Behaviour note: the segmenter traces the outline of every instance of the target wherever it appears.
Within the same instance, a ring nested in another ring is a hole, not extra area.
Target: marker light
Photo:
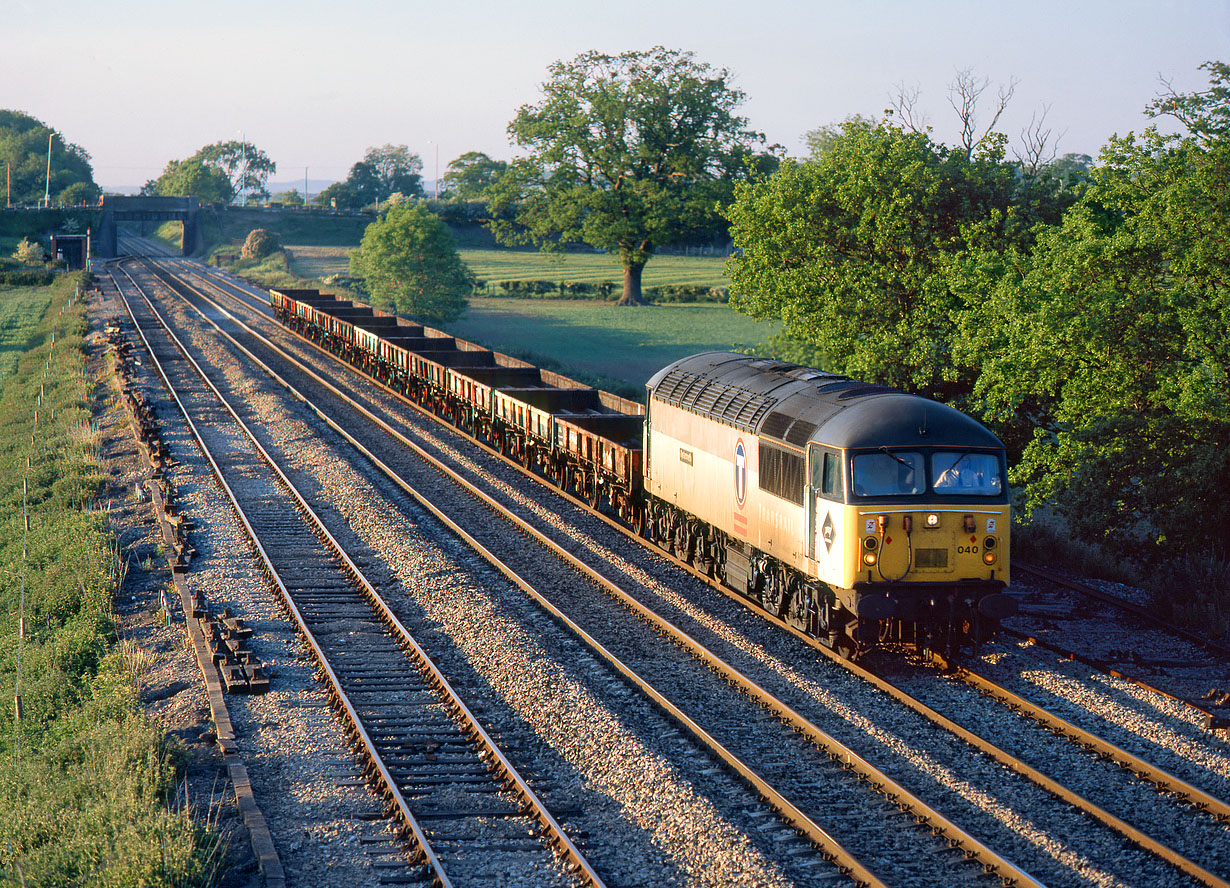
[[[930,528],[938,527],[940,522],[940,516],[935,513],[926,514],[925,521],[925,525]]]
[[[988,551],[983,553],[983,560],[985,564],[990,565],[994,564],[997,558],[996,553],[992,551]]]
[[[998,543],[994,536],[987,536],[983,542],[983,548],[988,551],[994,549]]]
[[[863,555],[863,559],[864,563],[870,566],[875,565],[877,560],[877,556],[875,552],[868,552]]]
[[[863,543],[866,549],[870,550],[874,550],[877,546],[877,540],[874,536],[865,538]]]

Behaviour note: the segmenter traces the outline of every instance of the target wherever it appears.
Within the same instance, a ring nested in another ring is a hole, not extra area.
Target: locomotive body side
[[[698,557],[729,586],[803,629],[855,650],[892,638],[933,646],[984,634],[1015,609],[1006,594],[1010,512],[1003,445],[980,424],[949,407],[927,399],[780,362],[716,353],[681,359],[651,379],[645,479],[654,536],[688,557]]]

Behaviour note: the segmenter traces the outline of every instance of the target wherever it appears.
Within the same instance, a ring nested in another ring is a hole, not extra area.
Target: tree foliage
[[[1107,142],[1080,203],[1039,236],[1036,249],[1011,261],[974,321],[983,334],[969,337],[970,359],[982,363],[979,393],[994,418],[1030,414],[1035,431],[1014,474],[1026,486],[1028,506],[1053,505],[1081,538],[1099,541],[1140,559],[1230,545],[1230,503],[1224,495],[1224,479],[1230,476],[1230,137],[1214,134],[1224,106],[1205,108],[1186,138],[1161,136],[1155,129]]]
[[[257,200],[268,200],[269,194],[266,185],[269,178],[276,170],[276,165],[267,154],[250,142],[230,140],[217,142],[200,149],[194,157],[225,173],[235,197],[249,196]]]
[[[395,192],[407,197],[421,196],[423,192],[421,175],[422,161],[418,154],[410,151],[406,145],[387,145],[369,148],[362,159],[352,166],[346,180],[330,185],[314,199],[319,205],[358,210],[387,201]]]
[[[467,296],[474,286],[474,275],[459,257],[452,235],[442,221],[420,202],[400,204],[391,208],[383,218],[367,227],[359,249],[351,253],[350,270],[352,275],[363,279],[377,306],[394,309],[400,314],[425,320],[446,321],[460,317],[467,304]]]
[[[1156,130],[1109,140],[1095,164],[1078,154],[1039,164],[1040,154],[1008,163],[998,133],[949,149],[897,124],[854,119],[816,132],[814,159],[789,163],[763,182],[742,185],[729,215],[739,252],[729,268],[738,308],[756,316],[783,318],[786,336],[819,350],[828,368],[940,396],[987,419],[1007,442],[1025,509],[1046,505],[1064,518],[1073,534],[1144,562],[1166,555],[1230,549],[1230,499],[1223,494],[1230,468],[1230,131],[1230,67],[1208,62],[1211,87],[1201,93],[1164,95],[1149,106],[1149,113],[1179,118],[1188,133],[1167,137]]]
[[[442,179],[446,197],[450,200],[465,201],[482,200],[485,196],[487,189],[496,184],[509,168],[507,162],[493,159],[485,153],[477,151],[471,151],[463,154],[449,163]]]
[[[177,196],[195,196],[203,203],[216,204],[228,204],[245,193],[257,199],[267,199],[269,195],[265,185],[270,175],[276,171],[276,164],[263,152],[250,142],[220,141],[203,147],[186,160],[170,160],[158,179],[147,182],[140,191],[144,195]]]
[[[972,389],[972,378],[954,373],[950,351],[962,297],[944,282],[946,267],[979,222],[1001,236],[1006,228],[1016,184],[999,151],[967,160],[961,151],[948,151],[924,133],[911,132],[893,124],[852,117],[841,125],[840,134],[825,136],[820,155],[810,162],[787,161],[772,178],[741,185],[728,215],[737,252],[728,267],[739,310],[755,318],[781,318],[789,337],[812,344],[827,356],[829,368],[861,378],[956,398]]]
[[[521,107],[507,131],[529,155],[514,162],[492,190],[493,230],[504,243],[536,243],[548,249],[579,242],[619,253],[625,270],[624,303],[640,302],[641,271],[657,248],[709,232],[720,219],[715,208],[730,198],[735,181],[746,173],[751,148],[764,141],[735,111],[745,95],[730,86],[730,73],[697,61],[691,53],[660,48],[612,56],[592,51],[550,66],[541,101]]]
[[[203,160],[198,155],[184,160],[170,160],[158,179],[146,183],[141,193],[146,195],[169,196],[192,196],[207,204],[229,204],[236,196],[227,174],[222,169]]]
[[[0,164],[6,164],[11,200],[16,205],[40,203],[48,191],[48,141],[51,136],[50,195],[53,203],[65,205],[97,201],[102,192],[94,182],[90,157],[84,148],[68,142],[39,120],[21,112],[10,110],[0,110]]]

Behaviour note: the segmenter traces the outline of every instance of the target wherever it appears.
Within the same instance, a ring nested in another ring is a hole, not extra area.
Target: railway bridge
[[[193,197],[148,197],[104,196],[102,204],[102,214],[99,226],[97,249],[101,256],[112,257],[118,255],[118,225],[123,222],[154,223],[169,221],[180,221],[183,225],[183,255],[190,255],[200,246],[199,201]]]

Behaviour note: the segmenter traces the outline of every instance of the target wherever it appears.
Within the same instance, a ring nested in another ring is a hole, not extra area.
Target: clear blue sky
[[[1230,0],[1149,3],[1136,0],[1017,0],[911,0],[732,2],[728,0],[622,0],[618,3],[556,0],[399,2],[380,0],[219,0],[209,3],[154,0],[40,2],[5,0],[4,32],[0,32],[0,105],[39,117],[92,155],[96,180],[105,187],[138,185],[158,175],[169,159],[184,158],[210,142],[245,135],[278,163],[277,179],[340,179],[370,145],[405,144],[423,156],[425,178],[468,149],[510,158],[505,128],[519,106],[536,100],[549,63],[593,49],[614,53],[660,45],[691,50],[703,61],[732,71],[751,124],[793,154],[803,154],[803,133],[856,113],[878,117],[898,83],[921,89],[920,104],[942,142],[957,136],[945,89],[957,68],[971,68],[998,83],[1020,80],[1015,99],[999,128],[1015,141],[1033,113],[1048,104],[1060,151],[1096,154],[1108,135],[1146,127],[1141,109],[1158,91],[1160,74],[1182,91],[1202,88],[1208,81],[1196,68],[1205,59],[1230,60]]]

